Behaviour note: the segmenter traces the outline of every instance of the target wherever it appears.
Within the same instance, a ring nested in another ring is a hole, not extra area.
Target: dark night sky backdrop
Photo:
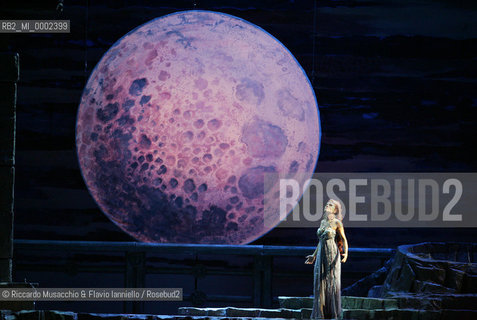
[[[322,132],[320,155],[316,171],[326,172],[476,172],[477,164],[473,155],[477,107],[476,79],[477,71],[477,32],[476,5],[469,1],[318,1],[316,10],[315,89],[320,109]],[[90,73],[103,54],[119,38],[135,27],[152,19],[175,11],[193,9],[193,1],[90,1],[66,1],[62,15],[55,12],[56,2],[23,1],[20,8],[14,1],[1,6],[2,19],[71,19],[71,34],[28,34],[0,35],[0,49],[20,52],[20,81],[18,85],[15,205],[15,239],[54,239],[132,241],[131,237],[121,231],[103,215],[88,192],[80,173],[75,151],[75,128],[76,114],[83,87]],[[313,50],[313,1],[196,1],[199,9],[219,11],[243,18],[265,29],[288,47],[312,80]],[[349,228],[348,233],[352,246],[394,246],[398,244],[431,240],[472,240],[476,229],[418,229],[367,230]],[[253,244],[315,245],[315,228],[303,229],[275,229]]]

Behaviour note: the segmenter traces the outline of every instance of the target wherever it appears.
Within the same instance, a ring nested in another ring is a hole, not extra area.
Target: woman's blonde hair
[[[341,202],[338,201],[333,199],[330,199],[329,202],[331,202],[335,205],[336,211],[335,215],[338,220],[342,221],[343,219],[342,213],[342,209]]]

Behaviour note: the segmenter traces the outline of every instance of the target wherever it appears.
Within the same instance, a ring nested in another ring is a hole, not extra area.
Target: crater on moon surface
[[[76,146],[82,174],[89,191],[103,212],[122,229],[140,241],[149,242],[246,244],[265,234],[280,222],[279,215],[264,209],[264,195],[272,192],[270,183],[265,182],[265,175],[296,176],[300,184],[311,177],[318,157],[320,138],[318,108],[314,93],[306,75],[291,53],[277,40],[259,27],[237,17],[211,11],[184,11],[155,19],[131,31],[115,43],[104,55],[91,74],[83,93],[78,111],[76,127]]]

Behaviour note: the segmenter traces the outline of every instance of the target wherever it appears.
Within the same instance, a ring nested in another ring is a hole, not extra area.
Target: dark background
[[[322,130],[321,147],[316,172],[476,172],[475,150],[477,102],[477,3],[473,1],[298,1],[271,0],[267,1],[188,1],[64,0],[64,12],[56,11],[57,1],[11,1],[1,4],[0,19],[71,19],[71,34],[0,34],[0,50],[18,52],[20,56],[20,81],[18,85],[16,148],[15,214],[14,237],[18,239],[121,241],[135,241],[112,223],[98,208],[83,182],[76,155],[75,138],[76,114],[83,88],[94,66],[113,43],[133,28],[154,18],[180,10],[200,9],[224,12],[247,20],[263,28],[284,44],[303,66],[314,86],[319,106]],[[476,228],[408,229],[382,229],[348,228],[347,233],[351,247],[394,247],[400,244],[427,241],[475,241]],[[316,229],[277,228],[251,244],[316,246]],[[14,271],[14,278],[21,281],[25,275]]]

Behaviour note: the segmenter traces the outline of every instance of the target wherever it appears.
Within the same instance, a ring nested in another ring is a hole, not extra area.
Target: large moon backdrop
[[[209,11],[185,11],[158,18],[136,28],[117,41],[104,55],[93,71],[85,87],[77,115],[76,134],[77,153],[83,177],[90,193],[103,212],[124,231],[143,242],[246,244],[265,234],[280,222],[280,216],[264,209],[264,196],[275,189],[263,181],[270,174],[299,178],[301,185],[313,173],[319,153],[320,135],[318,108],[314,93],[306,74],[293,56],[279,41],[257,26],[233,16]]]

